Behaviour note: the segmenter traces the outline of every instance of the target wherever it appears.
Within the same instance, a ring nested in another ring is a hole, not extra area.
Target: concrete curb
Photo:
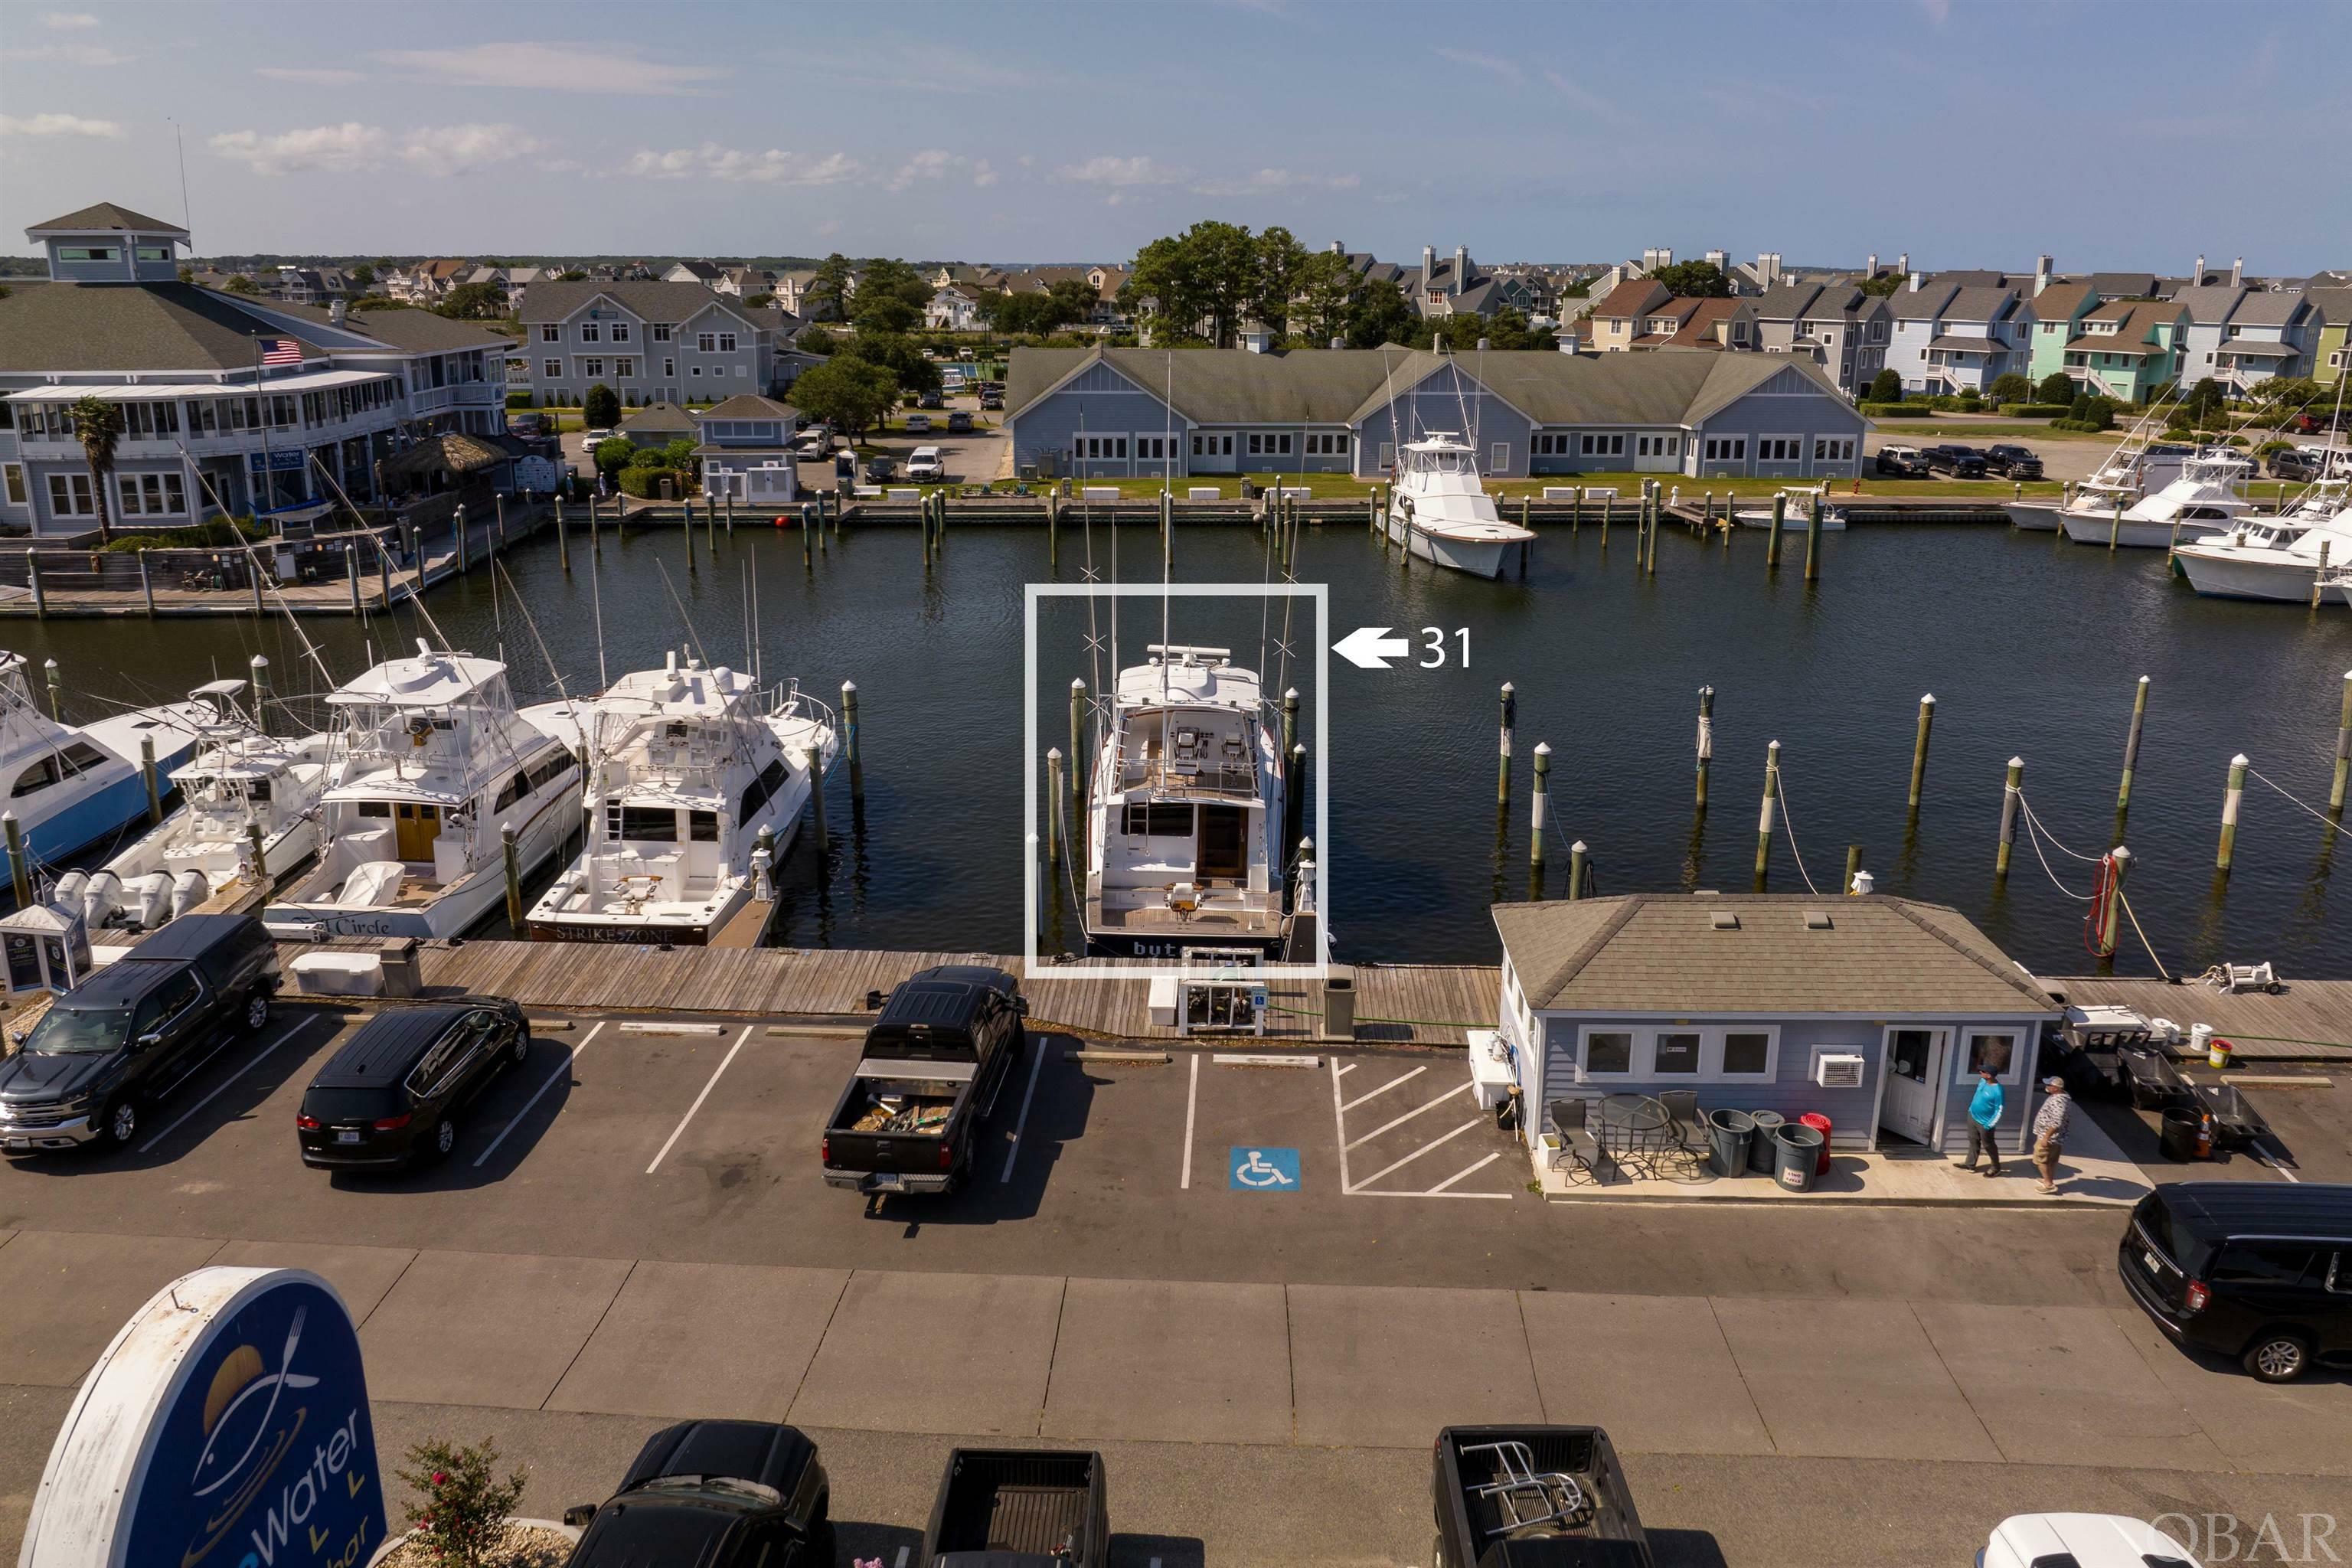
[[[1683,1197],[1578,1193],[1544,1194],[1545,1202],[1558,1204],[1666,1205],[1684,1207],[1856,1205],[1891,1207],[2039,1210],[2060,1208],[2126,1212],[2138,1201],[2075,1197],[2063,1194],[2031,1199],[1998,1198],[1947,1199],[1822,1194],[1784,1197],[1759,1196]]]

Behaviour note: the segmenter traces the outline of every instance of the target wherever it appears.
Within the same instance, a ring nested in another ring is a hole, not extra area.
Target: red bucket
[[[1822,1142],[1817,1160],[1815,1173],[1816,1177],[1828,1174],[1831,1167],[1830,1140],[1833,1125],[1830,1118],[1817,1112],[1807,1112],[1797,1119],[1801,1124],[1811,1127],[1822,1134]]]

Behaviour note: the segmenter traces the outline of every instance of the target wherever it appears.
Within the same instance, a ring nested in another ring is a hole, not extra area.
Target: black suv
[[[1984,478],[1987,471],[1986,458],[1972,447],[1958,444],[1944,444],[1926,447],[1925,456],[1929,472],[1948,472],[1957,479]]]
[[[567,1568],[630,1568],[656,1563],[706,1568],[833,1568],[836,1542],[829,1516],[829,1481],[814,1443],[793,1426],[762,1422],[706,1419],[679,1424],[654,1434],[633,1462],[614,1496],[601,1506],[584,1505],[566,1510],[566,1523],[586,1528]]]
[[[2039,480],[2044,472],[2042,461],[2027,448],[2014,444],[1993,444],[1986,449],[1985,459],[1990,470],[2001,477],[2018,480]]]
[[[144,1112],[236,1038],[265,1027],[279,975],[275,945],[261,922],[251,916],[191,913],[173,921],[119,960],[56,1000],[31,1030],[11,1037],[22,1047],[0,1068],[0,1147],[13,1154],[93,1142],[118,1147],[134,1139]]]
[[[295,1120],[302,1160],[313,1167],[400,1167],[446,1156],[454,1149],[458,1131],[455,1113],[505,1068],[522,1063],[531,1045],[527,1022],[517,1003],[495,996],[389,1007],[362,1026],[319,1071],[305,1093]]]
[[[2165,1332],[2181,1345],[2236,1358],[2259,1380],[2284,1384],[2304,1374],[2315,1362],[2352,1362],[2352,1184],[2286,1184],[2248,1182],[2163,1184],[2137,1205],[2118,1247],[2118,1272],[2133,1297]]]

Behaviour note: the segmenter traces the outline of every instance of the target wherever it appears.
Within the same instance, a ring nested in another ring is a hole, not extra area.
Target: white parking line
[[[1426,1067],[1416,1067],[1404,1074],[1358,1098],[1341,1106],[1342,1111],[1352,1110],[1388,1090],[1426,1071]]]
[[[1501,1151],[1496,1151],[1488,1154],[1453,1176],[1427,1190],[1423,1195],[1435,1195],[1444,1194],[1454,1184],[1501,1157]],[[1482,1196],[1505,1194],[1447,1194],[1452,1195],[1472,1195]]]
[[[1195,1052],[1191,1058],[1181,1172],[1180,1189],[1189,1189],[1190,1184],[1199,1079],[1200,1056]]]
[[[1348,1146],[1353,1148],[1396,1128],[1470,1090],[1473,1086],[1466,1081],[1458,1087],[1409,1112],[1400,1116],[1349,1142]]]
[[[313,1014],[293,1022],[240,1068],[200,1099],[194,1102],[137,1148],[139,1154],[149,1152],[292,1037],[324,1015]]]
[[[1045,1054],[1033,1040],[1033,1066],[1016,1124],[1000,1180],[1001,1184],[1009,1183],[1015,1164],[1039,1074]]]
[[[541,1083],[530,1098],[476,1159],[473,1167],[479,1169],[503,1142],[506,1138],[560,1078],[568,1074],[578,1058],[602,1031],[605,1024],[600,1020],[575,1046],[568,1047],[564,1060]]]
[[[2257,1162],[2276,1172],[2291,1183],[2299,1184],[2300,1179],[2282,1162],[2277,1159],[2258,1139],[2249,1144],[2249,1151]]]
[[[1501,1158],[1503,1151],[1491,1152],[1429,1189],[1410,1191],[1379,1190],[1372,1184],[1486,1121],[1478,1117],[1438,1137],[1360,1181],[1350,1175],[1349,1151],[1456,1098],[1462,1089],[1448,1092],[1353,1141],[1347,1134],[1346,1111],[1416,1076],[1421,1068],[1402,1074],[1352,1101],[1343,1101],[1340,1080],[1356,1064],[1342,1068],[1335,1062],[1332,1076],[1332,1100],[1342,1195],[1375,1197],[1388,1196],[1507,1201],[1514,1195],[1507,1192],[1467,1192],[1452,1189]]]
[[[677,1142],[751,1035],[751,1026],[747,1025],[741,1030],[733,1045],[698,1096],[647,1167],[645,1173],[652,1175]]]
[[[1348,1165],[1348,1147],[1345,1131],[1344,1110],[1340,1096],[1340,1079],[1352,1069],[1353,1064],[1346,1068],[1339,1067],[1335,1058],[1333,1063],[1332,1095],[1341,1191],[1344,1195],[1352,1190]]]
[[[1360,1185],[1365,1187],[1465,1132],[1483,1124],[1486,1119],[1482,1117],[1475,1117],[1468,1121],[1386,1166],[1364,1179]]]

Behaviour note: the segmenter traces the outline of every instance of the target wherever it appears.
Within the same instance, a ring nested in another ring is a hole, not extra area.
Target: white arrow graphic
[[[1333,645],[1333,650],[1359,668],[1373,669],[1390,669],[1389,659],[1404,658],[1409,654],[1411,646],[1409,638],[1389,636],[1389,627],[1360,627]]]

